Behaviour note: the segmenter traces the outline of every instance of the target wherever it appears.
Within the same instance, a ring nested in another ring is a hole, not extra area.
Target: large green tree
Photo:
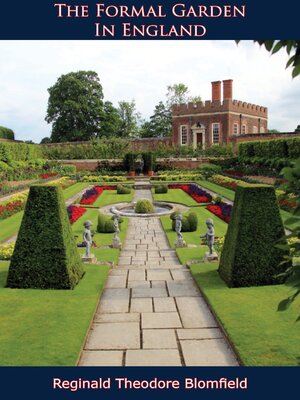
[[[182,83],[177,83],[179,84],[175,84],[167,86],[167,91],[166,95],[167,99],[167,104],[168,108],[171,108],[173,104],[178,104],[187,103],[189,100],[189,89],[186,85]]]
[[[52,123],[52,131],[51,138],[52,142],[89,140],[98,136],[101,129],[101,122],[103,118],[103,93],[99,78],[96,72],[90,71],[73,72],[60,76],[55,84],[48,89],[49,95],[48,105],[46,119],[47,123]]]
[[[166,137],[171,135],[172,129],[172,118],[170,109],[161,101],[155,107],[154,112],[149,121],[147,121],[142,125],[141,134],[142,137]]]
[[[99,135],[98,133],[98,137],[104,137],[108,138],[110,137],[117,136],[119,132],[121,125],[121,120],[120,115],[117,108],[116,109],[110,101],[105,101],[104,106],[104,112],[103,119],[101,123],[101,129]]]
[[[122,101],[119,102],[118,111],[120,119],[120,127],[118,131],[118,136],[126,138],[131,137],[135,137],[139,135],[139,128],[138,124],[140,119],[140,115],[136,109],[136,105],[134,100],[130,101],[132,102]]]

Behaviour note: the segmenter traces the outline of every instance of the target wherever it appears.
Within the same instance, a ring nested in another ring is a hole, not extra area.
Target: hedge
[[[13,288],[63,289],[73,289],[79,281],[83,275],[82,263],[79,255],[69,221],[65,205],[62,189],[57,186],[50,186],[34,185],[31,186],[23,218],[16,243],[15,249],[12,257],[7,280],[7,286]]]
[[[238,185],[236,192],[234,205],[230,222],[228,228],[223,249],[220,260],[219,270],[219,274],[230,287],[238,287],[267,285],[281,283],[281,280],[275,276],[287,269],[290,265],[289,263],[281,264],[288,251],[275,247],[279,240],[283,238],[285,234],[276,198],[275,192],[273,187],[265,185],[252,185],[244,183]]]
[[[183,215],[181,232],[193,232],[197,231],[198,223],[198,218],[196,213],[194,212],[190,212],[189,214]],[[174,212],[170,215],[170,219],[172,220],[172,230],[175,231],[176,219],[177,214],[178,216],[178,212]]]
[[[13,130],[2,126],[0,126],[0,138],[5,139],[14,140],[14,134]]]
[[[100,233],[113,233],[115,232],[114,225],[114,217],[111,217],[100,212],[99,213],[98,217],[97,232]],[[123,221],[123,219],[121,217],[119,220],[119,229],[121,229],[121,225],[120,225]]]
[[[0,142],[0,161],[8,162],[9,163],[12,161],[26,161],[43,158],[42,154],[41,147],[38,145],[23,143],[18,143]]]
[[[117,194],[129,194],[131,193],[131,189],[130,187],[119,184],[117,186]]]
[[[155,186],[155,194],[163,194],[168,193],[168,187],[165,183],[164,185],[159,185]]]
[[[248,157],[274,158],[286,159],[284,158],[295,159],[300,157],[300,137],[295,138],[278,139],[259,141],[247,142],[239,144],[238,149],[239,156],[247,158]]]

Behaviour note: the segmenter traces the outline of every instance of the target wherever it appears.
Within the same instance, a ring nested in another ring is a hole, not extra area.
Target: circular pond
[[[130,217],[149,217],[165,215],[170,214],[174,211],[175,206],[169,203],[157,202],[153,202],[154,209],[155,211],[154,213],[150,213],[144,214],[135,212],[135,203],[129,203],[116,205],[111,207],[110,210],[113,214]]]

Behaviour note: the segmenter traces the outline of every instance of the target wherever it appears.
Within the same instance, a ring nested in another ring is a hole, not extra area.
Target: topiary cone
[[[13,288],[63,289],[73,289],[79,281],[83,275],[82,263],[77,248],[72,230],[69,221],[61,188],[56,186],[36,185],[31,186],[22,222],[8,272],[7,286]]]

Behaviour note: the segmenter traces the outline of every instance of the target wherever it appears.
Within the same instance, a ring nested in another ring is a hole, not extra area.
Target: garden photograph
[[[139,43],[116,43],[115,49],[106,43],[76,42],[0,42],[7,64],[1,63],[0,138],[0,366],[175,366],[179,367],[202,366],[300,366],[300,121],[298,116],[300,93],[300,41],[269,41],[227,41]],[[30,56],[21,65],[25,52]]]

